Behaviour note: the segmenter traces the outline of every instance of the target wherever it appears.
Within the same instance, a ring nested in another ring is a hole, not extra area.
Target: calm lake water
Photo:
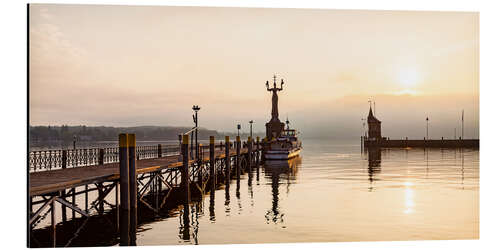
[[[169,216],[140,226],[136,245],[146,245],[250,243],[364,241],[472,239],[479,238],[479,151],[468,149],[386,149],[362,152],[358,141],[303,140],[304,148],[299,159],[291,163],[295,167],[263,166],[241,177],[239,188],[234,179],[228,189],[217,190],[213,196],[206,194],[201,202],[191,203],[189,211],[189,230],[185,225],[182,206],[171,212]]]

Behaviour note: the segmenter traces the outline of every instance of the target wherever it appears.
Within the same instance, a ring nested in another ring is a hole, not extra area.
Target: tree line
[[[153,126],[123,127],[93,126],[84,126],[86,125],[74,126],[63,125],[61,126],[29,126],[29,137],[30,141],[42,142],[43,141],[72,141],[75,139],[79,141],[100,141],[117,140],[119,133],[135,133],[137,140],[178,140],[178,135],[190,130],[190,127]],[[223,137],[223,134],[221,134],[215,130],[210,130],[203,128],[199,128],[198,133],[199,138],[207,138],[214,135],[217,139]]]

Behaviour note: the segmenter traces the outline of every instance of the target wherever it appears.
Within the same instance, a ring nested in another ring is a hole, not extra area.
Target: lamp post
[[[76,147],[76,135],[74,135],[73,138],[73,148],[75,151]]]
[[[251,120],[249,121],[250,127],[250,137],[252,137],[253,139],[252,134],[252,128],[253,120]]]
[[[241,128],[241,126],[242,125],[238,124],[237,125],[238,136],[240,136],[240,132],[239,132]]]
[[[195,113],[193,116],[193,120],[195,124],[195,142],[196,148],[195,146],[196,154],[196,158],[198,158],[198,140],[198,112],[201,108],[197,105],[193,105],[193,107],[192,108]]]
[[[426,138],[429,139],[428,132],[428,127],[429,119],[427,116],[426,121]]]

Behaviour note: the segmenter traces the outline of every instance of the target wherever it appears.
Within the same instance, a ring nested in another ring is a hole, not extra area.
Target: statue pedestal
[[[267,123],[266,124],[266,136],[269,140],[274,137],[275,138],[277,138],[281,133],[284,129],[285,124],[278,120],[276,121],[271,121]]]

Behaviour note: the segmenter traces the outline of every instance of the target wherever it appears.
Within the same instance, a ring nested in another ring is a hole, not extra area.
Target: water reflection
[[[266,176],[271,179],[272,193],[272,207],[265,215],[267,225],[271,222],[275,224],[284,223],[284,214],[281,210],[279,203],[279,191],[280,179],[282,175],[286,178],[288,187],[290,183],[290,178],[295,179],[298,167],[297,166],[301,163],[301,159],[302,158],[298,157],[287,161],[272,161],[264,163],[264,168]],[[287,192],[290,190],[287,186]]]
[[[404,184],[405,188],[404,193],[405,191],[405,208],[404,213],[407,214],[414,212],[414,206],[415,206],[414,202],[414,198],[413,183],[409,182],[405,182]]]
[[[368,172],[370,184],[369,191],[373,191],[373,187],[372,185],[374,181],[374,175],[379,174],[381,171],[381,148],[377,147],[372,147],[374,148],[368,148]]]

